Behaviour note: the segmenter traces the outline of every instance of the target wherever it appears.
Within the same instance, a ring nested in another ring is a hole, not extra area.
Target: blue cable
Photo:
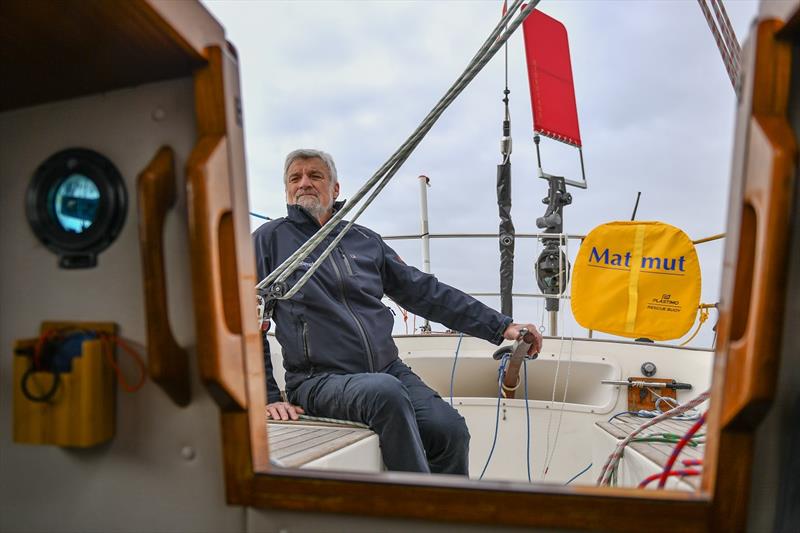
[[[568,485],[586,472],[593,466],[593,463],[591,463],[580,472],[574,476],[569,480],[564,485]]]
[[[496,444],[499,427],[499,410],[502,393],[502,383],[505,373],[505,366],[508,360],[509,356],[505,355],[501,361],[498,371],[498,397],[496,411],[496,420],[493,441],[486,463],[478,480],[482,480],[491,460]]]
[[[529,483],[531,483],[531,462],[530,458],[531,452],[531,429],[528,396],[527,371],[527,358],[523,362],[524,387],[527,429],[527,474]]]
[[[640,417],[642,416],[639,411],[624,411],[616,414],[609,418],[608,422],[610,422],[619,417],[627,414]]]
[[[450,385],[450,404],[453,408],[453,396],[454,378],[456,367],[457,359],[460,348],[461,342],[463,337],[463,333],[460,333],[459,336],[454,358],[451,374]]]
[[[273,220],[272,218],[253,212],[249,212],[250,215],[257,218],[269,221]]]

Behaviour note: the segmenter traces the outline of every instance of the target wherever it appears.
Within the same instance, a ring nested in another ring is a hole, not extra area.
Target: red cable
[[[658,486],[659,489],[664,487],[670,471],[671,471],[680,453],[687,444],[702,426],[705,422],[706,418],[706,413],[703,413],[676,445],[670,457],[665,466],[660,478]]]
[[[120,338],[116,336],[102,332],[98,332],[99,337],[108,343],[107,349],[104,352],[110,365],[113,369],[120,385],[126,392],[132,393],[137,391],[142,388],[147,376],[146,368],[144,363],[139,354]],[[121,347],[135,362],[139,368],[140,374],[139,380],[136,384],[132,385],[126,380],[122,373],[113,356],[112,343]]]
[[[34,350],[34,354],[33,359],[34,365],[37,370],[41,370],[41,353],[44,347],[44,343],[49,339],[57,335],[58,331],[55,329],[50,329],[42,332],[39,337],[35,345]]]
[[[682,462],[683,466],[687,467],[694,466],[702,466],[704,460],[700,459],[684,459],[680,462]]]
[[[701,472],[699,470],[691,469],[684,469],[682,470],[678,470],[670,471],[666,472],[666,476],[679,476],[683,477],[688,476],[693,476],[700,475]],[[660,478],[664,475],[664,472],[660,472],[647,477],[638,485],[638,488],[646,488],[647,485],[653,481]]]
[[[44,343],[55,336],[75,333],[94,334],[102,340],[108,343],[107,349],[103,350],[108,362],[114,371],[118,381],[124,390],[128,392],[135,392],[142,388],[147,376],[146,366],[140,355],[119,337],[101,331],[77,329],[68,327],[57,329],[49,329],[42,332],[38,338],[34,348],[33,360],[35,368],[41,369],[41,353],[44,347]],[[132,385],[126,380],[122,373],[113,356],[113,344],[120,346],[133,359],[140,371],[140,376],[138,382]]]

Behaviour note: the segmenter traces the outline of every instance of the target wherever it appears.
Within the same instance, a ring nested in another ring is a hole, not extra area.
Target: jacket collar
[[[287,205],[287,218],[293,222],[300,224],[311,224],[317,228],[321,227],[318,220],[303,207],[297,204],[291,205]],[[335,201],[332,208],[333,215],[344,205],[346,201]]]

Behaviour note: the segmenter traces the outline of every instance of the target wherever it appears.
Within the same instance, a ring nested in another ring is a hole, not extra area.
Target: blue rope
[[[499,427],[499,411],[502,394],[502,384],[505,373],[505,366],[509,358],[509,355],[505,355],[501,361],[498,371],[498,397],[496,411],[495,431],[491,448],[485,465],[480,475],[479,480],[482,480],[491,460],[496,444]]]
[[[450,384],[450,404],[453,408],[453,395],[454,379],[456,367],[457,359],[460,348],[461,342],[464,334],[460,332],[457,345],[455,352],[454,360],[451,373]]]
[[[527,372],[527,358],[523,362],[524,387],[527,430],[527,474],[529,483],[532,482],[531,477],[531,428],[528,395]]]
[[[272,218],[253,212],[249,212],[250,215],[257,218],[269,221],[273,220]]]
[[[593,463],[591,463],[580,472],[574,476],[569,480],[565,483],[565,485],[569,485],[571,483],[590,469],[593,465]]]

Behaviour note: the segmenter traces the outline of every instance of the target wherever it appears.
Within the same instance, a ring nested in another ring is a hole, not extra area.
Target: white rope
[[[546,434],[545,461],[544,461],[541,475],[541,479],[544,480],[546,475],[547,459],[550,454],[550,443],[552,420],[553,415],[556,390],[563,348],[563,337],[562,335],[556,367],[550,403],[549,404],[549,410]]]
[[[712,6],[715,12],[717,19],[727,41],[728,48],[732,53],[737,62],[737,67],[740,62],[741,49],[726,10],[722,0],[711,0]]]
[[[603,468],[597,481],[597,486],[604,486],[609,484],[612,476],[616,470],[620,461],[625,447],[630,443],[633,438],[646,429],[658,423],[681,414],[701,404],[710,397],[710,391],[706,391],[690,401],[672,409],[650,420],[636,429],[632,432],[616,446],[615,450],[609,456]]]
[[[549,458],[546,458],[546,463],[543,478],[548,472],[556,451],[559,436],[567,397],[570,379],[574,348],[574,337],[571,333],[570,338],[570,350],[563,396],[562,399],[553,445]],[[563,331],[564,325],[562,321],[561,327]]]
[[[725,68],[728,74],[734,90],[737,90],[738,71],[734,66],[732,56],[728,49],[726,42],[724,41],[707,5],[705,0],[697,0],[705,17],[713,36],[722,57]]]
[[[348,204],[341,209],[312,237],[255,287],[258,291],[263,292],[274,283],[278,289],[297,268],[338,225],[349,212],[374,188],[372,193],[348,223],[291,289],[284,293],[269,294],[271,298],[285,299],[290,298],[303,286],[330,254],[365,209],[383,189],[445,110],[481,70],[538,4],[540,0],[533,0],[523,8],[514,19],[515,12],[523,0],[516,0],[472,59],[465,70],[412,134],[400,147],[356,193]]]

